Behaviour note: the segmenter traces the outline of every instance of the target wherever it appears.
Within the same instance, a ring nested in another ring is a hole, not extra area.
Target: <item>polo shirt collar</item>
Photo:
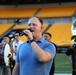
[[[37,42],[38,44],[38,42],[42,43],[44,40],[43,36],[42,38],[40,38]],[[29,43],[29,41],[26,42]]]

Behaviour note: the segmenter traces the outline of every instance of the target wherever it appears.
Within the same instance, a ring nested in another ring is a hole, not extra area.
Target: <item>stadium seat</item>
[[[32,16],[37,12],[38,8],[16,8],[8,9],[10,8],[6,9],[0,9],[0,18],[28,18]]]
[[[13,26],[15,24],[0,24],[0,36],[3,34]]]
[[[20,30],[18,29],[23,30],[27,28],[27,25],[15,25],[13,28],[13,30]]]
[[[76,9],[76,5],[75,7],[73,6],[66,6],[68,7],[64,6],[65,7],[61,6],[63,7],[54,7],[46,8],[42,8],[42,10],[36,15],[42,18],[48,18],[61,17],[69,17],[73,16],[74,13]]]
[[[52,40],[51,38],[52,42],[53,42],[57,44],[58,45],[70,45],[71,43],[71,35],[72,37],[71,28],[71,24],[54,24],[46,31],[52,34]]]

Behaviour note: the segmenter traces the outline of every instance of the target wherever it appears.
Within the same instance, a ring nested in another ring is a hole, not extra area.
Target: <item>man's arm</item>
[[[16,63],[12,73],[12,75],[19,75],[19,63]]]
[[[47,51],[42,50],[37,44],[37,43],[33,41],[32,43],[31,41],[31,46],[34,53],[37,58],[40,62],[47,62],[51,60],[53,58],[51,57],[55,55],[55,54],[54,50],[55,51],[54,49],[52,53],[54,53],[52,55]],[[33,40],[33,36],[31,32],[28,30],[24,30],[24,33],[28,35],[28,38],[30,41]],[[46,48],[50,50],[51,48],[50,49],[48,48],[49,46]],[[50,43],[50,45],[51,45],[51,44]],[[54,47],[53,46],[53,48],[54,48]]]
[[[52,55],[48,52],[41,49],[36,43],[37,42],[33,42],[31,43],[32,49],[35,55],[38,59],[40,62],[46,62],[51,60],[52,59]],[[55,54],[54,53],[54,55],[55,55]]]

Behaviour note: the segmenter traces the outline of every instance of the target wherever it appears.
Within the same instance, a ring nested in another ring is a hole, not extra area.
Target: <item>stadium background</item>
[[[2,39],[5,35],[7,35],[11,38],[12,38],[16,30],[20,32],[24,29],[28,28],[27,27],[27,24],[28,20],[30,17],[35,15],[39,17],[43,20],[44,24],[44,29],[43,33],[48,32],[50,32],[52,35],[52,42],[54,42],[58,47],[58,53],[56,57],[56,66],[55,64],[56,69],[55,73],[71,73],[71,63],[69,61],[69,57],[66,56],[65,53],[68,47],[69,48],[71,44],[71,36],[72,38],[71,28],[73,20],[76,19],[76,1],[74,0],[0,0],[0,43]],[[26,36],[22,36],[21,38],[24,42],[25,41],[27,40]]]

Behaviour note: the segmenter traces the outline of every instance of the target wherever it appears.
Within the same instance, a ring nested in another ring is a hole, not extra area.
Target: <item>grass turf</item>
[[[72,67],[72,65],[69,59],[70,56],[68,56],[65,54],[57,54],[55,58],[55,73],[71,73]]]

